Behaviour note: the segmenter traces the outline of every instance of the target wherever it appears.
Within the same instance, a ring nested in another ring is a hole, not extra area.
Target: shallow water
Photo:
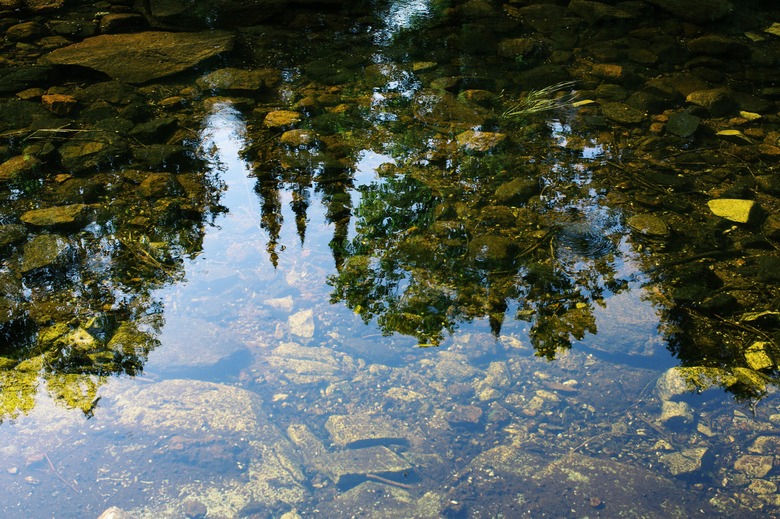
[[[733,24],[692,26],[664,12],[644,10],[627,21],[615,14],[580,28],[579,46],[569,45],[573,33],[511,3],[382,2],[359,14],[301,9],[297,16],[244,29],[235,54],[141,87],[129,87],[163,117],[176,117],[177,133],[148,138],[134,119],[130,157],[66,172],[65,145],[51,129],[36,133],[30,124],[2,127],[4,158],[32,155],[43,159],[34,182],[4,181],[3,226],[25,222],[26,234],[3,245],[3,283],[8,286],[0,431],[0,509],[6,517],[90,517],[116,506],[130,517],[739,517],[780,515],[776,451],[780,441],[780,402],[777,397],[777,279],[768,274],[779,242],[766,223],[738,224],[712,215],[706,200],[751,198],[761,204],[764,223],[778,213],[777,193],[764,187],[775,172],[770,138],[780,127],[773,93],[762,94],[761,122],[718,116],[674,98],[635,124],[607,116],[610,79],[593,56],[637,67],[641,79],[610,78],[639,92],[656,76],[697,72],[696,81],[733,73],[734,90],[758,92],[773,81],[739,75],[719,57],[677,63],[662,56],[649,65],[645,52],[675,36],[728,35],[744,43],[775,13],[742,13]],[[77,226],[30,224],[29,210],[63,205],[68,181],[99,178],[100,190],[87,183],[77,191],[94,212]],[[550,111],[508,117],[515,100],[567,79]],[[280,79],[263,88],[213,86],[215,69],[240,84],[238,71],[274,68]],[[704,121],[691,138],[669,133],[669,116],[685,110]],[[182,144],[191,154],[150,164],[144,152],[163,142]],[[29,242],[54,235],[69,244],[54,259],[40,260]],[[117,127],[134,117],[133,103],[90,101],[89,110],[114,112]],[[79,70],[56,87],[79,95],[100,80]],[[774,39],[755,47],[748,69],[780,60]],[[722,127],[739,127],[755,141],[749,146],[713,136]],[[97,127],[85,105],[71,115],[68,129]],[[42,52],[17,45],[4,48],[16,63]],[[506,55],[519,36],[539,39],[515,57]],[[589,18],[572,6],[565,14],[584,24]],[[297,119],[275,125],[268,116],[288,117]],[[588,60],[593,72],[577,76]]]

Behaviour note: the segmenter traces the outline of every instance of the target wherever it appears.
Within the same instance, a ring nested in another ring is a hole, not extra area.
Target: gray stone
[[[284,377],[297,384],[328,382],[334,382],[342,380],[354,369],[353,363],[349,357],[343,356],[337,357],[333,349],[321,347],[305,347],[295,343],[289,342],[282,344],[273,350],[267,358],[268,364],[278,370]]]
[[[354,447],[372,444],[404,443],[408,441],[409,434],[403,425],[380,415],[364,413],[357,413],[348,415],[331,415],[325,425],[335,445],[346,447]]]
[[[751,224],[755,224],[760,216],[761,212],[759,205],[754,200],[736,199],[723,198],[721,199],[715,199],[708,201],[708,207],[713,214],[720,217],[736,223]]]
[[[685,138],[689,137],[695,133],[701,121],[699,117],[692,115],[684,111],[682,112],[676,112],[670,116],[668,121],[666,124],[666,130],[670,133]]]
[[[102,72],[113,78],[128,83],[142,83],[187,70],[210,58],[229,51],[233,48],[234,38],[232,34],[217,31],[192,33],[155,32],[151,31],[131,34],[102,35],[86,39],[81,42],[55,50],[41,58],[42,63],[48,64],[81,66]]]

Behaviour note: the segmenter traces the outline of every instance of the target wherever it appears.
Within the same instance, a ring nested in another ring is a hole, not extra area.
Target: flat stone
[[[288,318],[288,325],[292,334],[306,339],[310,339],[314,336],[315,330],[315,324],[312,309],[308,309],[297,312]]]
[[[630,216],[626,223],[630,228],[639,233],[646,236],[661,238],[670,236],[670,231],[669,227],[663,219],[652,214],[646,213]]]
[[[340,446],[353,447],[376,443],[405,443],[408,439],[408,435],[403,426],[397,422],[382,416],[364,413],[346,415],[331,415],[324,426],[330,434],[334,444]]]
[[[698,447],[660,456],[659,461],[669,470],[672,475],[677,476],[701,471],[705,462],[704,458],[708,453],[709,449],[705,447]]]
[[[759,205],[753,200],[722,198],[724,199],[713,199],[708,202],[708,206],[712,213],[720,217],[737,223],[750,224],[756,223],[761,211]]]
[[[277,369],[288,379],[294,383],[305,384],[309,383],[332,382],[342,380],[352,370],[352,363],[346,358],[337,358],[335,354],[330,348],[318,347],[305,347],[295,343],[290,342],[282,344],[271,352],[267,359],[268,364]]]
[[[644,112],[625,103],[606,101],[602,101],[600,104],[604,116],[614,121],[625,124],[637,124],[645,120],[646,116]]]
[[[774,456],[754,455],[742,455],[734,462],[734,469],[744,473],[750,477],[757,478],[762,478],[765,476],[772,470],[774,461]]]
[[[90,213],[90,206],[85,204],[70,204],[72,205],[58,206],[28,211],[22,214],[20,218],[23,223],[39,227],[65,227],[84,224]]]
[[[780,451],[780,436],[764,435],[756,438],[748,448],[748,452],[759,454],[774,454]]]
[[[113,78],[128,83],[143,83],[187,70],[215,56],[232,50],[234,42],[234,35],[220,31],[191,33],[181,33],[149,31],[139,33],[102,35],[86,39],[79,43],[55,50],[41,58],[41,63],[60,65],[77,65],[102,72]]]
[[[686,96],[686,102],[706,108],[713,117],[722,117],[734,114],[738,112],[738,105],[732,96],[731,92],[721,88],[716,89],[710,89],[693,91]]]
[[[666,124],[666,130],[670,133],[685,138],[689,137],[695,133],[701,121],[699,117],[690,114],[687,112],[684,111],[680,112],[676,112],[668,117],[669,119]]]

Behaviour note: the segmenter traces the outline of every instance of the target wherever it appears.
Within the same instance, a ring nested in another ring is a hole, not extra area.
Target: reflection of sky
[[[382,46],[390,44],[395,36],[401,31],[412,27],[420,18],[424,18],[430,16],[430,2],[427,0],[400,0],[392,2],[387,12],[381,17],[384,24],[384,28],[375,34],[375,44]]]

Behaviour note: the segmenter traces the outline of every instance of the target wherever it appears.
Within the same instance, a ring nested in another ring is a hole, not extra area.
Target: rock
[[[41,58],[41,62],[47,64],[80,66],[103,72],[112,78],[128,83],[143,83],[187,70],[213,57],[232,50],[234,42],[234,35],[224,32],[214,31],[194,33],[146,32],[130,34],[102,35],[86,39],[79,43],[55,50]]]
[[[733,199],[724,198],[722,199],[715,199],[708,201],[708,206],[711,212],[715,215],[733,222],[747,224],[755,224],[760,217],[761,213],[759,205],[753,200]]]
[[[47,86],[56,79],[57,73],[53,67],[46,65],[28,66],[8,67],[3,69],[3,74],[0,74],[0,94],[14,93],[35,86]]]
[[[690,2],[686,0],[647,0],[648,3],[659,7],[679,17],[694,23],[703,24],[721,19],[725,17],[733,11],[733,5],[727,0],[698,0],[695,2]]]
[[[499,186],[494,193],[494,197],[499,204],[519,207],[525,205],[531,197],[535,196],[541,192],[540,184],[538,179],[526,177],[518,177]]]
[[[699,391],[715,387],[728,387],[736,383],[737,379],[725,369],[704,367],[674,367],[666,371],[657,381],[655,390],[658,397],[661,401],[674,400],[681,400],[683,396]]]
[[[439,126],[465,130],[469,130],[484,123],[485,117],[481,112],[460,102],[451,93],[431,90],[423,90],[416,95],[413,101],[413,109],[414,117],[420,122],[427,125]]]
[[[485,382],[494,388],[506,388],[510,386],[512,381],[510,369],[505,362],[491,362],[486,372]]]
[[[630,228],[644,236],[659,238],[665,238],[670,235],[670,231],[669,227],[664,220],[659,217],[649,213],[643,213],[630,216],[626,222]]]
[[[625,103],[606,101],[602,101],[600,104],[604,116],[614,121],[624,124],[637,124],[645,120],[646,116],[644,112]]]
[[[132,519],[130,514],[129,514],[118,507],[112,506],[101,513],[98,519]]]
[[[167,139],[179,126],[176,118],[170,117],[157,118],[138,124],[130,131],[130,136],[142,143],[151,144],[158,143]]]
[[[72,95],[56,94],[49,94],[41,96],[41,100],[44,107],[51,112],[57,115],[64,116],[73,111],[77,104],[77,100]]]
[[[5,37],[7,40],[15,42],[28,41],[34,40],[44,36],[46,31],[44,26],[34,20],[13,25],[6,30]]]
[[[267,359],[268,364],[283,373],[284,377],[297,384],[301,384],[342,381],[354,368],[353,364],[348,357],[337,357],[331,349],[322,347],[318,348],[310,347],[304,347],[295,343],[283,343],[271,352]]]
[[[666,130],[670,133],[685,138],[692,136],[696,132],[701,120],[699,117],[692,115],[685,111],[677,112],[669,116],[669,119],[666,124]]]
[[[587,21],[590,25],[598,22],[624,20],[636,18],[634,15],[619,8],[611,6],[601,2],[584,0],[571,0],[568,6],[568,10]]]
[[[687,102],[707,109],[712,117],[724,117],[736,114],[739,110],[739,106],[734,99],[730,91],[721,88],[715,89],[698,90],[690,93],[685,97]]]
[[[20,218],[23,223],[39,227],[63,227],[80,226],[85,224],[91,214],[91,206],[84,204],[70,204],[72,205],[58,206],[28,211],[22,214]]]
[[[72,250],[70,243],[64,238],[60,236],[48,234],[43,234],[35,237],[25,244],[22,255],[21,271],[26,274],[35,270],[60,266],[68,255]]]
[[[470,261],[487,266],[505,266],[512,262],[517,251],[517,243],[513,240],[507,237],[498,235],[481,235],[473,238],[468,244]]]
[[[315,331],[315,324],[313,316],[313,309],[306,309],[308,310],[303,310],[292,315],[287,319],[291,334],[307,339],[311,339],[314,335]]]
[[[110,167],[128,156],[129,148],[126,141],[113,132],[84,132],[61,145],[59,150],[61,165],[70,173],[81,173],[92,172]]]
[[[475,424],[479,423],[483,415],[483,411],[480,407],[472,405],[456,405],[447,415],[447,421],[452,424],[457,425],[462,425]]]
[[[277,110],[269,113],[264,117],[263,125],[269,128],[278,128],[289,127],[299,122],[302,116],[299,112],[284,110]]]
[[[304,147],[309,146],[315,143],[317,139],[317,136],[315,132],[311,130],[301,129],[297,129],[293,130],[289,130],[283,133],[280,138],[280,143],[293,147]]]
[[[764,341],[755,341],[745,352],[745,360],[750,368],[757,371],[767,369],[774,368],[776,365],[771,356],[771,343]]]
[[[758,436],[748,448],[748,451],[755,454],[760,454],[773,455],[780,451],[780,436],[761,435],[763,436]]]
[[[27,230],[24,225],[16,224],[7,224],[3,225],[0,225],[0,250],[12,244],[20,242],[26,238],[27,234]]]
[[[192,31],[192,27],[208,28],[219,27],[242,27],[254,25],[278,14],[286,5],[285,0],[213,0],[206,2],[191,0],[148,0],[148,14],[157,22],[170,25],[178,25]]]
[[[765,476],[772,470],[774,461],[774,456],[769,455],[765,456],[761,455],[742,455],[734,462],[734,469],[738,471],[743,472],[750,477],[755,478],[762,478]]]
[[[439,359],[435,366],[434,370],[437,378],[444,381],[453,382],[462,382],[473,377],[480,372],[472,365],[468,358],[462,354],[442,350],[439,354]]]
[[[137,190],[139,195],[145,198],[153,199],[180,196],[184,193],[181,185],[178,181],[175,175],[168,173],[152,173],[142,181]]]
[[[35,175],[42,165],[41,161],[32,156],[24,155],[20,155],[11,158],[0,164],[0,182],[6,182],[23,179],[23,178]]]
[[[694,416],[691,408],[686,402],[675,402],[666,400],[662,405],[662,410],[659,421],[669,427],[674,428],[686,425],[691,425],[694,421]]]
[[[486,152],[491,150],[498,146],[506,139],[506,135],[501,133],[468,130],[457,135],[456,139],[459,146],[469,151]]]
[[[182,509],[183,513],[186,518],[199,519],[207,517],[208,510],[205,504],[197,500],[192,499],[188,499],[182,503]]]
[[[141,450],[156,444],[155,456],[159,463],[170,463],[182,458],[198,468],[198,481],[185,480],[179,486],[156,483],[160,488],[155,499],[154,509],[148,509],[147,514],[156,517],[182,517],[181,504],[185,499],[194,499],[206,505],[211,516],[238,517],[240,509],[252,501],[267,510],[294,507],[302,502],[306,494],[300,460],[291,443],[269,419],[260,396],[238,387],[190,379],[186,380],[171,380],[145,385],[122,385],[102,397],[112,400],[112,422],[126,437],[135,438],[127,448]],[[146,479],[158,481],[159,476],[154,471],[145,473]],[[126,478],[117,467],[111,477]],[[236,472],[237,464],[246,465],[242,471]]]
[[[679,452],[663,455],[658,459],[669,471],[674,476],[684,475],[698,472],[704,469],[706,470],[709,460],[704,458],[709,454],[709,449],[705,447],[700,447],[683,450]]]
[[[101,17],[99,25],[100,32],[103,34],[111,34],[136,31],[146,26],[146,21],[144,17],[136,13],[111,13]]]
[[[378,444],[407,443],[409,434],[401,424],[380,415],[364,413],[358,413],[347,415],[331,415],[324,426],[330,434],[334,444],[343,447],[355,448]]]
[[[270,69],[255,69],[223,68],[210,73],[195,82],[200,88],[221,91],[232,91],[255,92],[265,88],[270,88],[276,85],[281,79],[281,74],[278,70]]]
[[[742,59],[748,57],[750,53],[749,47],[744,43],[737,39],[718,34],[708,34],[691,40],[687,43],[688,49],[695,53],[717,56],[734,59]]]
[[[412,493],[405,489],[374,481],[366,481],[348,490],[338,493],[334,499],[319,503],[317,507],[319,515],[323,517],[359,517],[366,514],[366,503],[371,503],[369,516],[377,518],[435,518],[442,517],[440,511],[445,501],[445,493],[430,491],[418,497],[416,493]],[[297,514],[292,519],[302,519]],[[381,495],[381,499],[376,498]]]
[[[765,236],[770,239],[777,241],[780,241],[780,215],[774,214],[768,216],[762,225],[762,230]]]

